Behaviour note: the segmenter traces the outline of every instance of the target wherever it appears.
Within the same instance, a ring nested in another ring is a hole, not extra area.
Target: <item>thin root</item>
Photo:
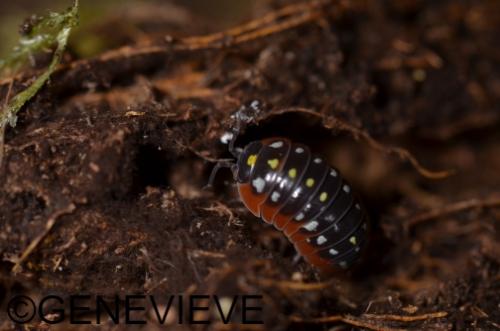
[[[269,113],[264,117],[269,117],[286,113],[302,113],[314,116],[320,118],[323,122],[323,126],[328,129],[336,129],[350,133],[357,141],[361,137],[368,145],[374,149],[387,154],[392,154],[397,156],[403,160],[409,161],[416,170],[424,177],[432,179],[442,179],[450,176],[454,174],[454,170],[434,171],[428,169],[421,165],[417,159],[406,149],[398,147],[386,146],[371,137],[367,132],[338,119],[331,117],[327,117],[313,110],[305,108],[286,108]]]
[[[298,323],[306,323],[323,324],[337,322],[342,322],[349,325],[375,330],[388,331],[403,330],[405,329],[394,328],[381,325],[373,320],[381,321],[379,320],[401,322],[410,322],[426,320],[446,317],[449,313],[445,312],[435,312],[426,314],[410,316],[391,315],[381,314],[365,314],[360,317],[356,317],[349,315],[335,315],[309,319],[303,319],[297,316],[292,316],[291,321]]]
[[[491,197],[484,199],[474,199],[466,200],[450,204],[443,207],[433,209],[414,216],[407,221],[405,223],[408,228],[412,227],[420,223],[441,217],[447,215],[453,214],[458,212],[475,208],[498,207],[500,206],[500,195],[496,194]]]
[[[57,211],[52,214],[47,221],[45,228],[45,230],[32,241],[16,261],[15,265],[12,269],[12,272],[16,273],[21,270],[21,265],[28,257],[38,246],[42,240],[46,237],[51,230],[55,224],[57,219],[63,215],[72,213],[77,207],[72,203],[66,207]]]
[[[302,291],[315,291],[324,289],[330,287],[334,283],[333,279],[329,281],[312,283],[308,283],[292,281],[279,281],[272,279],[260,278],[255,281],[260,285],[269,287],[270,286],[278,287],[282,289]]]
[[[190,255],[195,258],[204,257],[219,259],[224,259],[228,257],[225,254],[217,252],[214,252],[202,250],[193,250],[189,252]]]
[[[89,60],[82,60],[76,61],[68,65],[60,65],[54,74],[72,71],[88,70],[89,64],[93,64],[110,62],[131,60],[135,58],[146,56],[155,56],[183,52],[216,49],[220,49],[260,39],[316,21],[322,14],[321,6],[331,3],[331,0],[321,0],[286,6],[259,19],[254,20],[233,28],[220,32],[203,36],[197,36],[175,39],[165,45],[126,46],[113,50],[107,52],[96,58]],[[0,81],[0,88],[5,85],[10,80],[20,81],[26,78],[23,74]]]
[[[418,315],[409,316],[389,314],[365,314],[362,316],[370,319],[385,320],[404,322],[410,322],[424,320],[447,317],[448,313],[446,312],[437,312],[433,313],[430,313]]]
[[[183,40],[183,43],[194,45],[204,45],[215,44],[230,37],[234,38],[262,28],[263,26],[270,25],[285,17],[303,13],[313,9],[317,9],[321,6],[331,1],[313,1],[302,3],[293,4],[282,8],[246,23],[236,27],[227,30],[223,32],[214,33],[209,35],[203,36],[188,37]]]
[[[360,319],[350,315],[333,315],[324,317],[309,319],[303,319],[297,316],[291,316],[290,321],[297,323],[320,324],[325,324],[329,323],[340,322],[353,326],[364,328],[372,330],[383,331],[404,331],[405,329],[386,327],[379,324],[368,321],[364,321]]]

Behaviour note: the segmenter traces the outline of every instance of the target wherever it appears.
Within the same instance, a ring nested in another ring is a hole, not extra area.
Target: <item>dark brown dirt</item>
[[[241,28],[199,38],[186,38],[190,34],[205,35],[207,26],[193,26],[188,14],[173,30],[169,24],[133,23],[147,28],[152,37],[87,60],[69,61],[56,72],[47,86],[21,111],[17,127],[7,129],[4,160],[2,164],[0,202],[1,305],[0,328],[13,329],[4,312],[8,299],[16,293],[64,295],[86,293],[105,295],[143,293],[161,295],[182,293],[263,294],[265,330],[324,330],[336,325],[341,329],[500,330],[500,149],[500,55],[497,40],[500,29],[500,3],[494,0],[470,1],[423,1],[415,0],[374,2],[362,0],[288,5],[289,13],[281,18],[276,14],[250,31]],[[314,150],[327,156],[359,192],[370,215],[374,233],[365,259],[352,272],[321,276],[303,262],[293,263],[294,251],[285,238],[247,212],[238,200],[229,173],[221,173],[213,190],[202,190],[215,159],[229,156],[219,137],[232,126],[231,114],[259,100],[256,123],[247,127],[238,144],[278,134],[309,144]],[[434,170],[454,169],[455,174],[441,180],[428,178],[387,146],[404,146],[423,165]],[[10,85],[18,92],[31,78],[31,73],[0,81],[0,100],[5,101]],[[254,20],[285,6],[276,1],[255,6]],[[229,329],[215,322],[209,326],[182,326],[178,329]],[[115,29],[119,45],[128,30]],[[49,327],[34,321],[32,328]],[[113,32],[113,24],[99,26]]]

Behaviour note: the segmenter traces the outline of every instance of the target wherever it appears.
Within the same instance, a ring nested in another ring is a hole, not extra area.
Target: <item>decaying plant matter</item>
[[[205,32],[211,25],[176,7],[185,21],[151,26],[134,18],[135,29],[118,30],[113,22],[98,28],[119,36],[148,27],[141,37],[89,59],[68,59],[53,72],[50,80],[18,114],[18,126],[6,130],[0,183],[0,252],[2,259],[3,306],[13,292],[71,294],[84,292],[111,295],[118,289],[120,293],[149,293],[264,294],[263,329],[322,330],[326,328],[386,330],[500,329],[499,229],[500,162],[499,143],[500,66],[495,41],[500,31],[499,2],[486,0],[425,2],[416,0],[379,2],[326,0],[301,3],[264,2],[255,7],[252,20],[222,31]],[[243,107],[254,107],[256,117],[238,140],[238,145],[268,136],[284,136],[306,143],[328,158],[359,191],[371,218],[374,233],[363,263],[351,271],[326,278],[301,261],[294,264],[294,250],[281,235],[249,214],[237,199],[229,174],[219,176],[214,190],[202,190],[215,160],[229,156],[219,138],[234,125],[231,115]],[[38,72],[29,71],[0,80],[0,104],[8,104],[8,100],[28,86]],[[194,329],[231,329],[216,319],[211,326],[190,326]],[[7,319],[2,318],[2,329],[13,328]]]

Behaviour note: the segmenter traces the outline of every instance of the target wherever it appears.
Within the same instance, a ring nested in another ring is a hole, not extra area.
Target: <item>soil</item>
[[[224,31],[215,23],[203,22],[187,11],[175,18],[175,24],[148,24],[147,15],[136,17],[133,24],[148,31],[137,38],[136,30],[116,28],[116,17],[100,27],[115,48],[89,59],[79,59],[71,52],[49,82],[20,113],[17,126],[6,131],[0,183],[0,301],[0,328],[8,330],[17,328],[5,315],[7,301],[18,292],[39,297],[53,292],[63,296],[84,293],[104,295],[146,293],[160,297],[172,294],[264,295],[263,326],[251,326],[263,330],[339,330],[493,330],[500,329],[500,130],[500,50],[497,40],[500,29],[500,2],[492,0],[451,1],[355,1],[284,2],[260,1],[248,15],[248,22]],[[221,171],[212,189],[203,189],[216,159],[231,157],[220,138],[235,125],[233,115],[237,110],[252,113],[253,119],[238,138],[238,146],[269,136],[285,136],[308,145],[326,157],[352,183],[369,213],[372,230],[370,246],[358,267],[324,276],[303,261],[294,261],[295,252],[284,236],[249,213],[239,201],[230,172]],[[33,71],[0,81],[1,104],[34,79]],[[171,330],[231,330],[213,317],[211,325],[172,325]],[[50,325],[35,319],[26,329],[70,329],[68,325]],[[126,329],[124,324],[101,326],[105,331]],[[152,318],[143,329],[159,329]],[[71,329],[90,329],[75,324]]]

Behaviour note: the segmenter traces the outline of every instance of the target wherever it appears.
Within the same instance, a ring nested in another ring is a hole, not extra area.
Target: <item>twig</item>
[[[233,46],[269,36],[298,27],[307,23],[315,21],[322,13],[320,6],[330,3],[331,0],[307,2],[300,4],[296,4],[284,7],[263,17],[225,31],[202,36],[195,36],[174,40],[166,45],[126,46],[113,50],[104,53],[98,57],[90,60],[79,60],[66,65],[60,65],[54,74],[70,74],[74,80],[76,71],[88,72],[89,65],[107,62],[114,62],[123,63],[123,61],[132,61],[143,56],[162,56],[174,52],[180,52],[219,49],[229,46]],[[22,74],[17,76],[8,78],[17,81],[23,80],[25,78]],[[5,85],[8,80],[2,80],[0,83],[0,88]],[[132,62],[127,67],[133,67]],[[280,22],[275,21],[282,18]]]
[[[193,51],[193,50],[217,48],[218,49],[239,44],[264,37],[286,30],[296,27],[312,20],[320,16],[320,11],[307,11],[315,8],[319,2],[316,2],[289,6],[268,15],[262,19],[258,19],[241,26],[224,31],[204,36],[198,36],[185,38],[172,45],[173,49],[178,51],[185,50]],[[286,11],[290,14],[294,14],[299,16],[284,19],[280,24],[275,21]]]
[[[195,258],[202,257],[214,258],[219,259],[224,259],[228,257],[225,254],[217,252],[214,252],[202,250],[193,250],[189,252],[190,255]]]
[[[307,319],[303,319],[297,316],[291,316],[291,321],[301,323],[306,323],[323,324],[337,322],[342,322],[346,324],[373,330],[387,331],[404,330],[403,329],[388,327],[377,324],[369,320],[381,320],[401,322],[410,322],[433,319],[446,317],[449,313],[445,312],[436,312],[421,315],[407,316],[380,314],[364,314],[360,317],[356,317],[349,315],[336,315]]]
[[[458,202],[447,205],[443,207],[436,208],[416,215],[412,217],[407,221],[405,223],[407,227],[412,227],[420,223],[440,217],[447,215],[474,208],[496,207],[500,207],[500,195],[495,194],[495,196],[484,199],[471,199]]]
[[[360,327],[372,330],[383,331],[403,331],[406,329],[388,327],[362,320],[353,316],[349,315],[334,315],[330,316],[322,317],[310,319],[303,319],[297,316],[291,316],[290,320],[293,322],[298,323],[322,324],[338,322],[342,322],[349,325]]]
[[[285,289],[295,290],[302,291],[312,291],[321,290],[330,287],[334,283],[334,279],[324,282],[308,283],[292,281],[278,281],[273,279],[259,278],[255,280],[259,285],[264,286],[272,286],[279,287]]]
[[[27,258],[37,247],[40,243],[48,234],[51,230],[60,216],[71,213],[76,209],[76,206],[72,203],[66,207],[53,213],[49,218],[46,223],[45,230],[32,241],[20,256],[17,260],[13,268],[12,267],[12,272],[16,273],[20,271],[21,265]]]
[[[184,41],[193,44],[212,44],[215,42],[231,37],[235,37],[273,23],[286,16],[290,16],[296,14],[300,14],[308,10],[314,9],[326,4],[332,0],[323,0],[321,1],[312,1],[303,3],[299,3],[286,6],[275,11],[264,15],[264,16],[238,26],[229,29],[223,32],[219,32],[204,36],[198,36],[185,38]]]
[[[239,36],[234,39],[234,44],[239,44],[247,42],[264,37],[275,34],[279,32],[291,29],[297,27],[306,23],[314,20],[320,17],[320,12],[313,12],[311,13],[306,13],[296,18],[291,18],[284,22],[273,25],[265,29],[261,29]]]
[[[240,323],[236,325],[237,324],[230,324],[232,323],[227,324],[220,322],[213,322],[211,326],[212,331],[213,330],[219,331],[229,331],[238,330],[243,331],[247,330],[250,331],[254,331],[267,330],[267,329],[264,325],[254,324],[255,325],[249,324],[242,324]]]
[[[439,318],[445,317],[449,314],[446,312],[433,312],[435,313],[430,313],[418,315],[406,316],[402,315],[386,314],[364,314],[361,316],[371,319],[383,320],[387,320],[403,322],[410,322],[424,320]]]
[[[336,129],[348,132],[356,139],[362,138],[368,145],[374,149],[387,154],[392,154],[397,156],[403,160],[409,161],[412,165],[422,176],[433,179],[440,179],[448,177],[454,173],[454,170],[438,171],[433,171],[428,169],[421,165],[417,159],[406,149],[398,147],[386,146],[374,139],[365,131],[355,127],[345,122],[333,117],[327,117],[313,110],[305,108],[294,107],[290,108],[280,109],[264,115],[265,118],[286,113],[294,112],[308,114],[320,118],[323,122],[323,126],[328,129]]]

